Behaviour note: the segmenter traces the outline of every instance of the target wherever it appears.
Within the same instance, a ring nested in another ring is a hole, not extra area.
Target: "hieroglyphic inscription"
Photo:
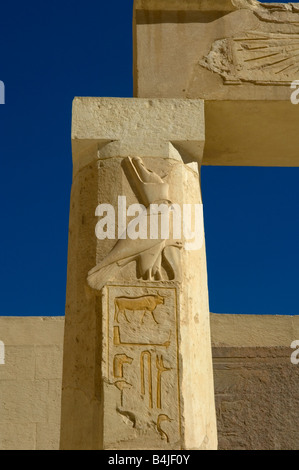
[[[119,378],[123,378],[123,368],[124,364],[131,364],[133,360],[134,359],[130,357],[125,354],[117,354],[116,356],[115,354],[113,366],[114,377]]]
[[[161,409],[162,408],[161,401],[161,379],[162,373],[168,371],[172,369],[165,367],[163,361],[163,357],[162,355],[160,356],[157,355],[156,359],[157,375],[157,408]]]
[[[130,416],[128,428],[128,440],[134,420],[134,430],[138,429],[152,442],[161,440],[170,445],[179,445],[181,434],[180,411],[179,376],[177,287],[120,286],[112,285],[105,288],[104,301],[107,311],[107,316],[104,327],[104,334],[106,338],[106,360],[107,380],[119,390],[119,398],[115,404],[115,408],[121,417]]]
[[[153,386],[152,381],[152,368],[151,353],[148,351],[144,351],[141,353],[140,360],[141,382],[141,394],[145,396],[145,375],[144,364],[144,360],[145,358],[147,362],[148,376],[148,381],[149,403],[149,407],[153,409],[153,397],[152,390]]]
[[[169,337],[166,341],[165,341],[161,343],[157,343],[151,342],[147,343],[139,342],[133,343],[135,342],[123,342],[120,338],[120,327],[118,326],[114,326],[113,329],[113,342],[115,346],[121,346],[119,345],[126,346],[155,346],[164,347],[168,348],[170,344],[170,338],[171,332],[170,330]]]
[[[162,439],[166,439],[166,440],[169,444],[169,437],[165,431],[164,432],[161,426],[162,422],[165,421],[171,422],[172,420],[168,416],[164,414],[160,414],[158,417],[157,422],[157,427],[158,431],[160,434]]]
[[[122,407],[123,405],[123,393],[125,389],[128,389],[132,387],[132,384],[129,383],[124,380],[119,380],[115,382],[114,381],[114,385],[119,389],[121,393],[120,394],[120,403]]]

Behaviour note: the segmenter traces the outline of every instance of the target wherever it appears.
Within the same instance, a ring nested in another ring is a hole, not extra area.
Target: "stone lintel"
[[[208,1],[192,1],[188,2],[141,0],[135,2],[134,36],[134,94],[140,98],[157,97],[203,99],[205,103],[205,124],[206,132],[203,165],[259,166],[298,166],[299,124],[299,105],[295,104],[299,96],[299,63],[297,54],[294,50],[299,39],[299,4],[263,4],[254,0]]]
[[[226,101],[205,101],[206,129],[206,143],[204,151],[203,165],[248,166],[299,167],[299,155],[298,151],[299,145],[299,105],[294,105],[289,101],[253,101],[249,100],[235,101],[224,100]]]
[[[134,30],[134,95],[140,97],[170,97],[212,100],[290,100],[290,86],[294,80],[298,80],[298,58],[294,46],[299,39],[299,4],[265,4],[252,0],[211,1],[167,2],[150,0],[142,2],[140,0],[135,3]]]
[[[292,351],[290,346],[293,341],[299,339],[299,317],[296,315],[267,315],[219,314],[211,313],[211,324],[212,346],[216,348],[261,348],[289,348],[289,357]]]
[[[134,5],[135,11],[141,10],[156,11],[175,11],[173,10],[182,11],[190,10],[197,11],[232,11],[236,9],[231,0],[175,0],[135,0]]]
[[[204,104],[202,100],[163,99],[83,98],[75,98],[73,104],[73,113],[72,134],[74,173],[95,158],[123,157],[130,156],[171,158],[181,160],[185,163],[195,162],[200,163],[202,158],[205,138],[204,111]]]
[[[141,10],[146,11],[212,11],[231,12],[240,9],[250,9],[256,11],[281,11],[285,13],[294,11],[299,13],[299,6],[296,5],[296,2],[288,3],[279,3],[279,2],[272,4],[260,2],[256,0],[134,0],[134,10],[137,11]]]

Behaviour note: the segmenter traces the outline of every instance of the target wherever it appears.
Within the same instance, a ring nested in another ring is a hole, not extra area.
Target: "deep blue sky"
[[[0,315],[64,315],[69,203],[72,171],[70,134],[71,122],[71,107],[74,96],[107,96],[132,97],[132,0],[88,0],[84,2],[53,0],[50,4],[32,0],[28,2],[6,2],[1,5],[0,28],[0,78],[6,85],[6,104],[0,106],[0,187],[2,208],[0,281],[1,289]],[[202,174],[211,312],[223,313],[276,314],[299,314],[298,288],[299,284],[299,217],[299,169],[204,167]]]

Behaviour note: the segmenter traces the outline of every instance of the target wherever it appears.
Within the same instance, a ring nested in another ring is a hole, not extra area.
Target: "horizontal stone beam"
[[[200,164],[202,158],[205,138],[204,105],[203,100],[147,99],[97,98],[80,98],[74,98],[73,107],[72,137],[74,173],[91,161],[100,158],[135,156],[171,158],[189,163],[193,161]]]
[[[235,8],[231,0],[176,0],[135,0],[134,6],[135,10],[146,10],[153,11],[157,10],[170,11],[177,10],[184,11],[188,10],[213,11],[233,11]]]
[[[168,1],[140,0],[135,2],[134,31],[134,95],[140,97],[163,97],[214,100],[290,100],[290,85],[298,78],[298,57],[293,45],[299,41],[299,3],[287,4],[263,4],[254,0],[204,1]]]
[[[136,0],[134,27],[134,95],[143,98],[173,98],[202,99],[205,103],[205,120],[206,132],[203,165],[267,166],[299,166],[299,104],[295,105],[299,96],[299,63],[294,44],[299,41],[299,4],[264,4],[254,0],[202,1],[191,0],[185,2],[173,0]]]
[[[299,167],[299,105],[294,105],[289,101],[205,101],[206,127],[206,143],[204,151],[203,165],[248,166]]]

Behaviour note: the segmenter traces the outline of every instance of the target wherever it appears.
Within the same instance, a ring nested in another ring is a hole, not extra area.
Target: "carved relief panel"
[[[117,234],[114,247],[101,261],[88,272],[87,281],[90,287],[99,291],[107,282],[118,279],[122,270],[126,279],[132,279],[132,275],[128,275],[128,270],[134,262],[136,269],[134,275],[135,279],[142,279],[150,281],[179,280],[180,276],[180,251],[183,247],[182,234],[182,222],[180,205],[176,203],[176,185],[182,164],[174,160],[171,164],[162,165],[163,178],[157,173],[146,167],[142,159],[138,157],[132,158],[128,157],[122,160],[121,172],[129,184],[127,191],[127,197],[133,196],[134,203],[130,206],[136,212],[140,211],[138,217],[123,227],[123,232]],[[175,231],[173,225],[176,220],[179,220]],[[155,206],[159,212],[154,216]],[[137,226],[139,231],[137,236],[136,231]],[[175,218],[178,212],[179,218]],[[166,224],[167,229],[163,230]]]
[[[104,399],[109,401],[110,417],[106,417],[107,426],[119,427],[120,438],[124,447],[133,448],[137,438],[144,437],[144,448],[180,448],[181,436],[181,417],[179,359],[178,341],[179,337],[178,307],[177,302],[178,288],[173,284],[160,286],[144,284],[143,285],[129,286],[108,285],[103,290],[103,375],[106,380],[105,387],[107,391]],[[112,387],[116,393],[111,393]],[[105,433],[109,432],[106,427]]]
[[[299,52],[299,34],[288,34],[254,31],[250,31],[234,37],[214,41],[209,54],[199,63],[204,67],[221,75],[227,84],[236,84],[244,81],[267,85],[288,85],[295,79],[298,73],[299,67],[298,50]]]

